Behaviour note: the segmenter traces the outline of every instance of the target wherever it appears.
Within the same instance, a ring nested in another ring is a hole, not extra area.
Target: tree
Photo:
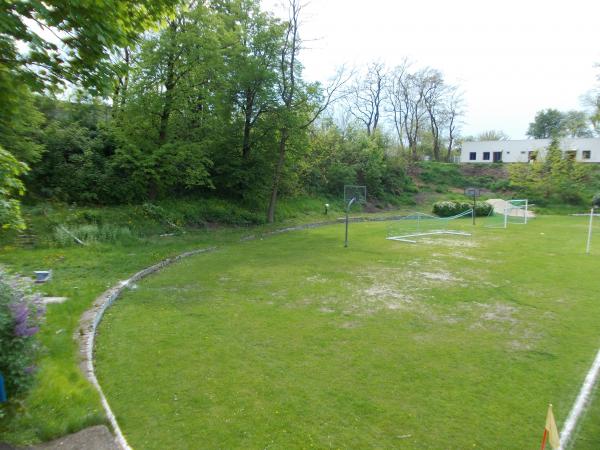
[[[360,122],[366,127],[367,134],[370,135],[376,131],[380,121],[383,103],[385,99],[385,90],[387,78],[385,67],[382,63],[375,62],[368,65],[366,75],[362,78],[358,78],[348,90],[347,97],[350,113]]]
[[[526,164],[514,164],[509,167],[510,182],[513,187],[522,191],[529,197],[543,203],[559,203],[582,204],[582,195],[589,181],[589,165],[575,162],[572,158],[565,157],[562,152],[559,138],[553,138],[543,157]]]
[[[445,96],[447,89],[442,76],[441,72],[433,69],[426,69],[423,73],[423,102],[428,114],[432,139],[432,149],[434,161],[440,161],[441,136],[442,122],[444,118],[443,113]]]
[[[288,19],[280,51],[278,87],[280,100],[278,111],[279,131],[277,156],[272,181],[271,190],[267,212],[267,222],[273,223],[275,219],[275,213],[279,189],[284,169],[289,141],[296,134],[305,134],[309,126],[333,103],[340,99],[339,92],[349,79],[344,68],[340,69],[327,87],[323,88],[318,84],[306,85],[301,78],[301,65],[298,58],[301,47],[301,41],[299,33],[301,6],[299,0],[288,0]]]
[[[477,135],[476,140],[479,141],[495,141],[508,140],[509,136],[501,130],[487,130]]]
[[[565,136],[573,138],[588,138],[594,136],[590,128],[590,120],[588,116],[585,112],[572,110],[565,113],[563,113],[562,131]]]
[[[2,77],[0,84],[4,87],[6,78],[12,78],[36,90],[51,87],[69,82],[88,88],[100,90],[111,83],[110,55],[117,48],[123,48],[142,32],[160,21],[178,4],[180,0],[108,0],[100,3],[69,0],[47,0],[26,2],[2,2],[3,11],[0,17],[0,73]],[[0,104],[12,95],[12,91],[1,89]],[[23,43],[28,49],[22,53],[18,51],[17,42]]]
[[[22,192],[24,186],[16,178],[27,170],[16,158],[28,161],[34,161],[39,158],[41,148],[30,135],[40,121],[33,108],[29,107],[30,91],[50,90],[69,83],[98,92],[104,92],[110,84],[113,72],[110,62],[110,56],[117,48],[124,47],[143,31],[163,18],[179,0],[108,0],[100,3],[69,0],[48,0],[44,1],[3,1],[0,7],[0,128],[2,149],[2,169],[7,179],[2,181],[0,200],[3,204],[2,224],[11,223],[22,226],[15,192]]]
[[[283,30],[283,26],[276,20],[268,14],[260,11],[259,4],[253,0],[222,0],[212,5],[222,12],[226,23],[224,28],[232,34],[232,41],[226,53],[230,62],[231,95],[243,119],[243,126],[241,146],[242,159],[246,160],[250,157],[253,144],[253,132],[259,120],[264,114],[274,110],[276,104],[275,91],[277,76],[278,57]]]
[[[535,117],[534,122],[530,123],[527,133],[527,136],[537,139],[552,138],[561,136],[563,132],[563,126],[564,114],[555,109],[548,109],[537,112]]]
[[[447,144],[446,161],[450,162],[452,153],[459,129],[459,118],[463,113],[462,109],[463,103],[463,98],[456,88],[452,88],[449,95],[444,112],[448,133]]]
[[[227,116],[224,121],[219,115],[228,113],[230,102],[226,94],[226,75],[222,50],[223,40],[223,24],[217,10],[199,4],[193,9],[179,11],[177,15],[167,21],[167,26],[159,32],[151,34],[142,42],[135,57],[135,63],[129,68],[128,99],[116,121],[117,149],[111,164],[115,173],[127,173],[128,186],[122,183],[139,200],[150,198],[154,199],[170,190],[212,186],[209,171],[211,164],[208,140],[216,140],[222,135],[221,128],[230,123]],[[145,191],[145,198],[139,198],[141,191]]]
[[[403,64],[395,68],[391,75],[390,90],[390,94],[391,102],[395,124],[398,134],[407,140],[412,159],[416,161],[418,158],[418,146],[422,129],[427,112],[424,101],[425,92],[427,87],[426,81],[428,69],[423,69],[413,73],[408,72],[409,64],[405,61]]]
[[[530,123],[527,135],[535,139],[565,137],[578,138],[591,137],[590,120],[585,112],[572,110],[564,113],[554,109],[546,109],[538,112],[535,117],[534,122]]]
[[[24,223],[21,215],[20,204],[16,197],[24,195],[24,186],[20,178],[24,174],[28,171],[28,167],[24,163],[20,162],[10,153],[5,150],[0,145],[0,226],[2,230],[13,229],[24,229]]]

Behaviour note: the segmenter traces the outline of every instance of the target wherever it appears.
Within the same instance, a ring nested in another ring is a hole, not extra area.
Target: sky
[[[600,60],[600,2],[596,0],[519,0],[446,1],[442,0],[312,0],[304,5],[300,32],[306,47],[301,54],[305,79],[326,82],[341,65],[360,68],[373,61],[381,61],[391,68],[407,57],[417,68],[428,66],[441,70],[447,81],[460,87],[465,99],[465,114],[462,135],[473,135],[492,129],[504,131],[512,139],[524,139],[529,124],[540,109],[553,108],[561,110],[584,109],[581,96],[599,84],[600,67],[594,67]],[[287,17],[281,0],[263,0],[263,9]]]

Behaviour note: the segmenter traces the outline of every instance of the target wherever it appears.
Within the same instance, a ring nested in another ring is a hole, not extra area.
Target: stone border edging
[[[151,266],[136,273],[128,279],[120,282],[103,293],[95,300],[91,308],[85,311],[80,318],[79,326],[75,333],[75,337],[79,344],[80,368],[87,378],[97,390],[100,396],[102,405],[113,429],[117,445],[124,450],[131,450],[121,430],[95,375],[93,359],[93,350],[97,327],[106,311],[118,298],[125,288],[147,276],[156,272],[167,266],[184,258],[216,250],[216,246],[186,252],[171,258],[167,258]]]

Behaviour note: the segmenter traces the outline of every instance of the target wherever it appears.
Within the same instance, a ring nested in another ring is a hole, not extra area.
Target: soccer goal
[[[449,217],[444,218],[422,213],[413,213],[395,221],[389,226],[387,239],[396,241],[413,243],[417,242],[416,238],[425,236],[446,235],[470,236],[471,234],[461,229],[467,223],[458,219],[471,219],[473,212],[472,208],[462,213]]]
[[[513,200],[508,200],[505,213],[506,219],[507,222],[513,224],[527,224],[528,220],[531,216],[531,212],[529,210],[529,203],[527,199],[515,199]]]
[[[491,199],[486,201],[493,206],[485,221],[485,226],[489,228],[507,228],[509,224],[527,224],[529,220],[535,217],[535,214],[531,211],[529,203],[527,199],[515,199],[511,200]]]

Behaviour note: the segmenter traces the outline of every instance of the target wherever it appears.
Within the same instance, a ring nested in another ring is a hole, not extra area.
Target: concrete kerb
[[[214,251],[217,247],[210,247],[186,252],[171,258],[165,259],[156,264],[138,272],[128,279],[120,282],[106,291],[95,300],[91,308],[85,311],[80,318],[79,325],[74,337],[79,343],[79,367],[98,392],[100,396],[103,407],[115,434],[115,441],[122,450],[132,450],[122,432],[99,383],[95,374],[93,356],[93,350],[97,327],[106,311],[119,297],[126,288],[149,275],[154,273],[171,264],[185,258],[199,254]],[[313,223],[284,228],[261,234],[260,237],[266,237],[292,231],[296,231],[343,223],[346,219],[341,218],[333,220]],[[375,222],[401,220],[406,216],[385,216],[383,217],[358,217],[350,218],[349,222]],[[258,236],[253,235],[240,238],[241,241],[255,240]]]

